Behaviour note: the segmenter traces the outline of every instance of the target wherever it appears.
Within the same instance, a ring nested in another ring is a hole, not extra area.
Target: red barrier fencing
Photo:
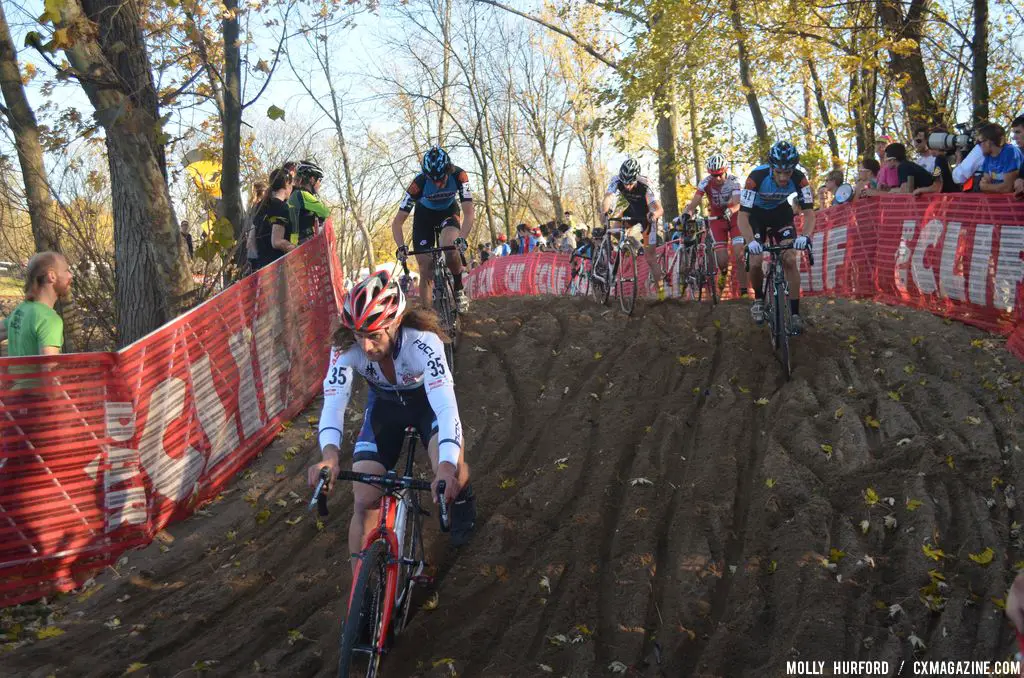
[[[802,294],[866,298],[925,310],[1008,336],[1008,349],[1024,359],[1024,311],[1020,305],[1024,288],[1024,203],[1007,196],[947,194],[915,198],[901,195],[857,200],[853,203],[818,211],[812,243],[816,263],[810,268],[802,258]],[[469,273],[466,286],[474,297],[563,293],[569,280],[569,255],[542,253],[492,258]],[[646,281],[649,272],[642,258],[639,267],[640,279]],[[680,296],[677,284],[666,289],[669,296]],[[642,292],[652,294],[646,282]]]
[[[212,497],[273,438],[282,423],[294,417],[317,394],[326,365],[329,334],[337,313],[335,286],[342,278],[329,228],[295,251],[119,352],[0,359],[0,605],[7,605],[74,588],[98,568],[116,561],[124,550],[146,544],[167,524],[187,516],[200,503]]]

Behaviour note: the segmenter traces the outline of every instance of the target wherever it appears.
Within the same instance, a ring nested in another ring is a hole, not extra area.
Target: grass
[[[21,297],[23,293],[23,282],[19,279],[7,276],[0,276],[0,297],[8,296],[11,297]]]

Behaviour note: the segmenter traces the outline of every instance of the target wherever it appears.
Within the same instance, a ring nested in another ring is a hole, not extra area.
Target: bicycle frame
[[[790,378],[792,370],[790,357],[789,338],[793,333],[788,319],[790,314],[789,303],[789,287],[786,279],[782,256],[784,251],[796,249],[790,244],[762,247],[765,254],[770,255],[768,269],[763,278],[762,287],[762,302],[764,306],[764,316],[767,321],[773,352],[777,353],[787,379]],[[809,262],[813,266],[813,254],[809,246],[805,251]],[[748,251],[745,256],[745,264],[748,272],[750,267],[750,255]]]

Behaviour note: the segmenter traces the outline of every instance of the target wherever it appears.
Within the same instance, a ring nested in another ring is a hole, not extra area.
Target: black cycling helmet
[[[639,162],[633,158],[629,158],[621,165],[619,173],[619,180],[626,184],[635,182],[641,173],[641,168]]]
[[[422,162],[422,170],[425,175],[432,180],[439,181],[445,178],[451,169],[451,163],[449,155],[442,149],[438,146],[434,146],[425,153]]]
[[[314,161],[308,160],[299,161],[296,171],[296,177],[308,177],[316,179],[322,179],[324,175],[323,171]]]
[[[794,170],[799,162],[800,156],[794,145],[787,141],[778,141],[771,147],[768,157],[769,164],[773,169],[790,170]]]

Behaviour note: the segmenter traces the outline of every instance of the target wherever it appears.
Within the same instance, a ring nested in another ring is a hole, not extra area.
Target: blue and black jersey
[[[799,170],[794,170],[788,182],[780,187],[775,183],[771,169],[769,165],[762,165],[757,167],[750,173],[740,194],[740,201],[741,211],[749,212],[753,209],[772,210],[784,204],[788,206],[788,196],[796,192],[801,209],[813,209],[813,192],[805,175]]]
[[[422,173],[416,176],[407,189],[399,207],[400,211],[411,212],[416,204],[428,209],[436,211],[449,211],[459,202],[472,202],[472,192],[469,181],[468,174],[461,168],[453,166],[447,177],[444,186],[439,188],[435,182]]]

